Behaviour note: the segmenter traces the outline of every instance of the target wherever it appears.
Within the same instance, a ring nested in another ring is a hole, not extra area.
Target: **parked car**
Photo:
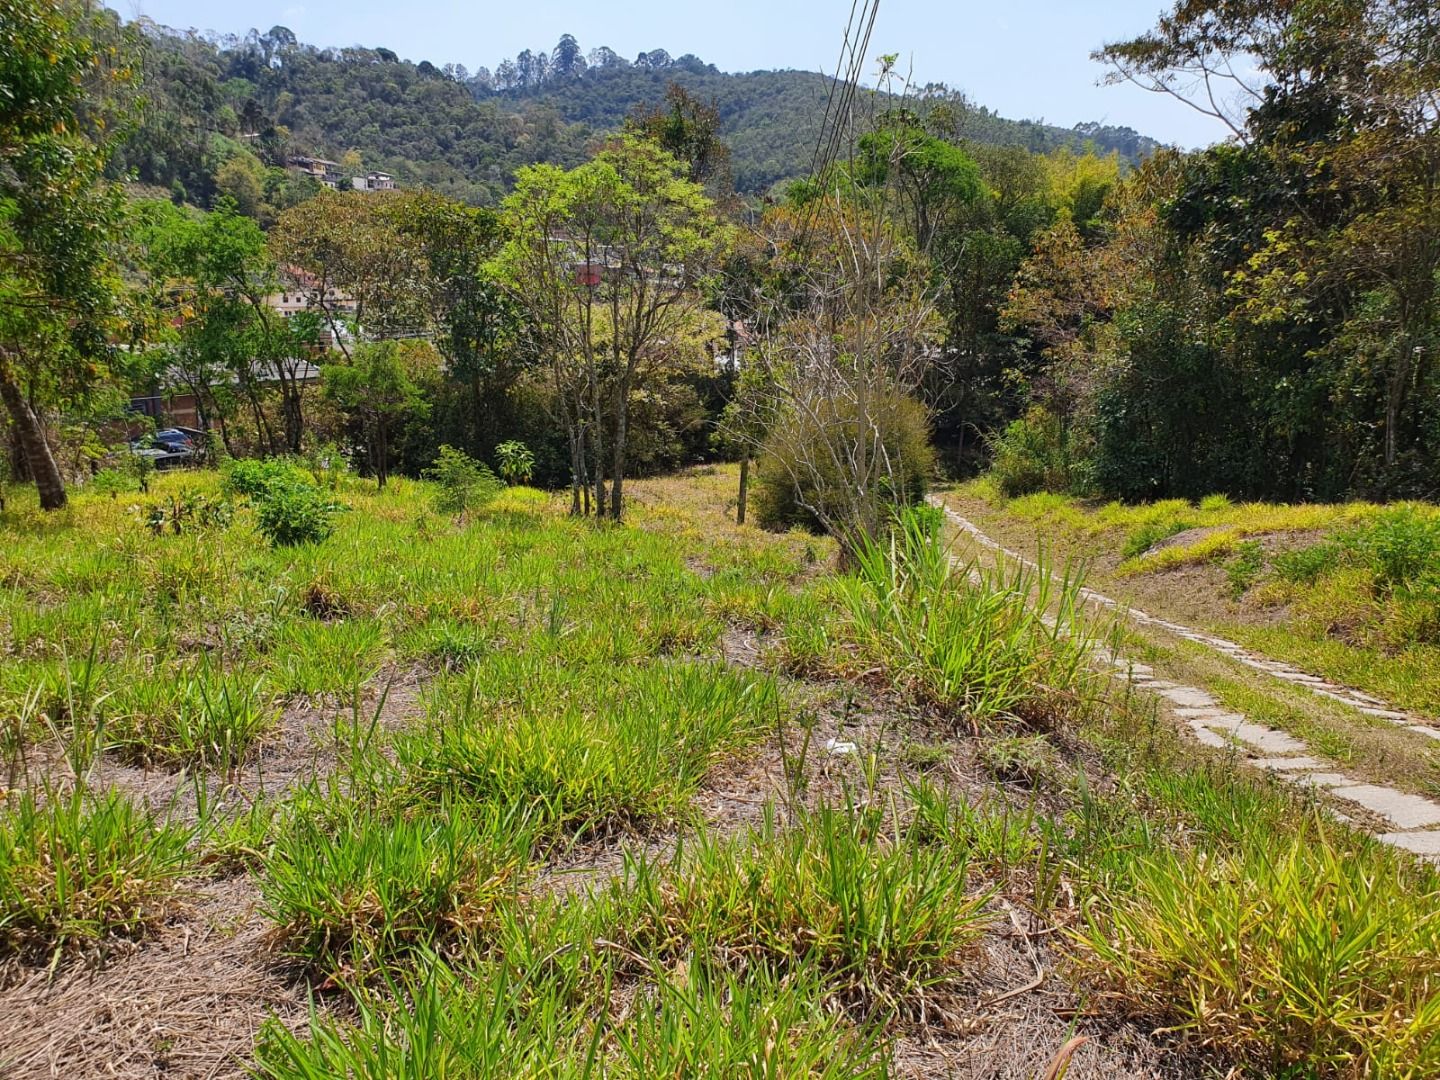
[[[194,429],[173,427],[159,430],[152,434],[139,437],[131,441],[130,448],[132,453],[150,458],[157,469],[170,468],[189,463],[195,459],[198,448],[203,446],[204,433]]]

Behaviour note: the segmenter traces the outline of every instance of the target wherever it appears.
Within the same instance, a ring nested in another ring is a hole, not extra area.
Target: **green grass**
[[[1079,616],[1079,578],[1067,572],[1058,583],[1046,567],[955,565],[924,519],[906,517],[890,541],[861,546],[856,574],[845,581],[843,593],[853,634],[866,658],[882,664],[897,684],[948,712],[978,732],[982,727],[1018,722],[1042,728],[1055,725],[1058,714],[1082,709],[1093,685],[1087,653],[1091,635]],[[1053,607],[1057,614],[1051,625],[1042,618]]]
[[[58,753],[57,775],[86,775],[97,754],[159,770],[196,819],[181,829],[113,792],[16,789],[0,813],[0,939],[22,966],[103,953],[115,938],[143,939],[201,874],[252,876],[293,988],[322,1002],[296,1030],[268,1023],[244,1067],[272,1080],[527,1076],[879,1077],[891,1070],[892,1040],[942,1039],[933,1010],[973,987],[990,933],[1009,931],[1005,903],[1050,924],[1030,942],[1057,962],[1047,994],[1074,980],[1073,1002],[1123,1033],[1122,1020],[1177,1029],[1210,1048],[1214,1067],[1319,1077],[1422,1075],[1435,1072],[1436,875],[1316,817],[1315,807],[1276,783],[1194,768],[1174,732],[1090,671],[1076,580],[952,566],[926,518],[911,518],[844,576],[829,572],[833,543],[801,534],[769,535],[724,520],[734,470],[636,484],[630,522],[622,528],[569,519],[560,499],[513,487],[459,521],[432,512],[434,486],[396,477],[385,492],[341,476],[326,491],[349,506],[327,539],[277,551],[256,530],[253,508],[238,502],[234,520],[153,536],[143,527],[144,496],[78,494],[65,514],[44,517],[22,498],[0,520],[0,718],[10,761]],[[1187,519],[1241,529],[1246,509],[1218,499],[1137,511],[1034,497],[1027,512],[1102,526],[1105,543]],[[1371,752],[1367,734],[1270,697],[1268,718],[1360,770]],[[806,740],[833,702],[859,700],[886,726],[856,757],[818,755]],[[219,491],[217,476],[155,477],[150,499]],[[720,638],[742,628],[754,646],[754,668],[724,663]],[[289,753],[291,770],[271,785],[270,761]],[[329,772],[294,780],[299,759]],[[407,692],[374,702],[394,675]],[[1403,570],[1409,541],[1386,557]]]
[[[1080,965],[1122,1008],[1189,1035],[1263,1071],[1277,1074],[1407,1076],[1433,1075],[1440,1066],[1440,898],[1433,876],[1417,875],[1399,857],[1372,844],[1347,841],[1316,825],[1290,834],[1267,833],[1261,843],[1243,843],[1220,853],[1200,847],[1159,848],[1129,857],[1124,876],[1100,885],[1076,938]]]
[[[278,925],[285,953],[319,974],[372,974],[382,964],[421,947],[479,939],[495,930],[497,906],[517,890],[530,859],[534,828],[522,809],[442,800],[427,808],[376,806],[334,795],[302,798],[280,827],[260,882],[264,913]],[[316,807],[316,797],[329,804]]]
[[[775,727],[781,709],[773,679],[733,672],[720,664],[666,661],[623,669],[565,664],[558,656],[496,654],[476,663],[467,674],[443,682],[433,691],[426,722],[397,740],[397,756],[418,799],[447,794],[521,809],[552,833],[573,837],[621,827],[642,828],[677,817],[712,764]]]
[[[638,859],[613,887],[617,911],[616,933],[633,952],[670,964],[686,958],[712,969],[741,973],[759,968],[779,972],[818,969],[839,993],[893,1004],[954,972],[965,950],[977,938],[987,922],[985,888],[971,884],[965,848],[927,845],[917,833],[887,831],[874,815],[824,807],[793,828],[782,829],[771,819],[747,836],[725,841],[701,836],[662,867]]]
[[[29,790],[15,794],[0,813],[0,955],[16,955],[56,963],[66,954],[92,948],[110,938],[140,938],[173,910],[180,896],[179,880],[192,870],[191,829],[167,823],[114,790],[92,795],[82,790]]]

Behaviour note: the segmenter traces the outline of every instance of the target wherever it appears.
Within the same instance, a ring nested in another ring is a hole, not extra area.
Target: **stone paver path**
[[[1380,841],[1440,863],[1440,802],[1347,776],[1334,763],[1312,754],[1304,742],[1287,733],[1253,721],[1225,707],[1207,691],[1156,678],[1152,668],[1106,653],[1095,658],[1112,666],[1135,687],[1168,700],[1174,713],[1201,745],[1244,753],[1250,765],[1272,772],[1286,782],[1320,791],[1358,807],[1391,826],[1392,830],[1375,833]],[[1416,719],[1369,696],[1245,650],[1241,645],[1125,607],[1092,589],[1081,590],[1085,600],[1146,625],[1152,625],[1220,652],[1233,660],[1431,738],[1440,739],[1440,730],[1420,723]],[[935,497],[930,501],[943,510],[951,522],[983,547],[1037,570],[1038,564],[998,544],[967,519]],[[1353,824],[1348,814],[1337,812],[1336,817]]]

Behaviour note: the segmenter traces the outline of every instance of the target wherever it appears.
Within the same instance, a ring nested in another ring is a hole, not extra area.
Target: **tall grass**
[[[888,1075],[876,1029],[861,1030],[824,1005],[824,986],[811,972],[783,980],[761,969],[744,978],[660,974],[655,983],[636,987],[631,1007],[607,1016],[604,992],[611,976],[605,975],[600,993],[586,996],[571,978],[517,976],[507,965],[483,965],[469,972],[431,955],[420,966],[420,972],[385,982],[381,993],[361,995],[357,1019],[346,1023],[312,1012],[307,1032],[298,1036],[278,1023],[268,1024],[258,1044],[256,1074],[268,1080],[435,1080],[442,1077],[543,1077],[559,1080],[708,1076],[765,1080],[803,1076],[823,1080],[870,1080]]]
[[[277,711],[270,700],[263,680],[220,672],[204,660],[188,672],[163,671],[148,678],[136,678],[117,690],[107,703],[106,739],[126,759],[148,764],[173,765],[210,765],[228,772],[246,761],[261,738],[276,723]]]
[[[1331,836],[1318,826],[1288,834],[1272,829],[1228,849],[1157,847],[1128,859],[1122,875],[1101,889],[1076,936],[1080,967],[1128,1011],[1150,1018],[1267,1071],[1318,1076],[1432,1077],[1440,1068],[1440,894],[1433,875],[1418,875],[1393,854]]]
[[[14,794],[0,815],[0,953],[58,960],[66,953],[96,946],[111,937],[139,938],[172,910],[178,897],[177,881],[193,868],[189,829],[163,821],[113,789],[93,796],[80,788],[68,791],[53,789],[28,789]]]
[[[962,954],[985,928],[985,889],[971,888],[967,852],[959,846],[936,847],[907,830],[885,831],[877,814],[823,807],[792,828],[782,830],[771,817],[750,835],[718,840],[703,833],[663,866],[637,858],[614,888],[619,912],[616,931],[633,951],[668,965],[688,957],[716,971],[819,971],[833,991],[864,1001],[895,1005],[915,989],[951,976]]]
[[[1093,681],[1088,672],[1089,638],[1079,614],[1080,576],[1068,571],[1058,582],[1045,567],[955,565],[928,515],[905,513],[887,540],[857,543],[856,573],[846,581],[843,594],[857,639],[868,657],[882,664],[895,682],[979,728],[993,723],[1016,720],[1043,727],[1084,700]]]
[[[773,723],[778,703],[773,680],[736,673],[714,664],[664,663],[622,671],[574,667],[498,655],[477,666],[450,694],[441,694],[421,729],[398,738],[397,753],[414,786],[426,793],[454,792],[466,798],[524,808],[551,831],[573,836],[617,826],[641,826],[676,815],[718,757],[745,744]]]
[[[316,796],[301,798],[279,831],[260,883],[265,914],[278,925],[285,953],[317,972],[373,973],[378,965],[421,947],[481,937],[495,929],[496,907],[520,886],[533,842],[532,827],[522,807],[500,808],[491,804],[470,805],[444,799],[431,808],[407,810],[350,799],[342,795]]]

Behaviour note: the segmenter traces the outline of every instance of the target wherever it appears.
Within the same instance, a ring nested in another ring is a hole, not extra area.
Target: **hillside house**
[[[383,191],[394,190],[396,186],[392,175],[382,171],[372,171],[362,176],[353,176],[351,182],[354,191]]]
[[[286,161],[289,167],[315,180],[323,186],[332,190],[338,190],[342,179],[341,166],[337,162],[309,156],[292,156]]]

